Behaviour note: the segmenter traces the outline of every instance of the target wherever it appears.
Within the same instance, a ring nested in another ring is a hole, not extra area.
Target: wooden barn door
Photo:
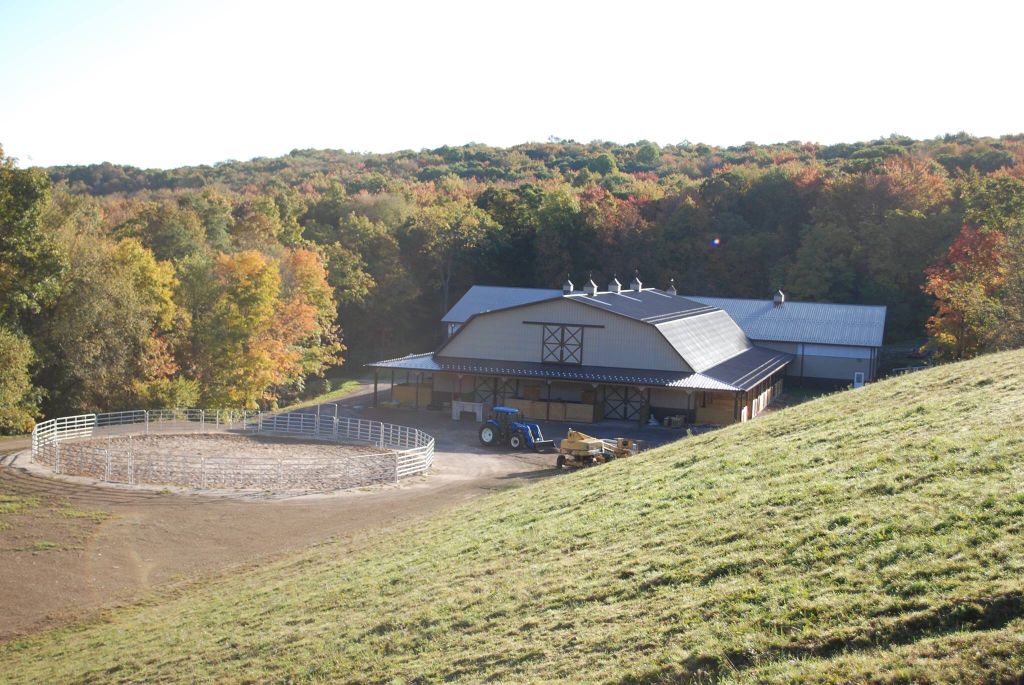
[[[495,379],[491,377],[474,376],[473,397],[473,401],[493,406],[497,405],[494,389],[495,387]]]

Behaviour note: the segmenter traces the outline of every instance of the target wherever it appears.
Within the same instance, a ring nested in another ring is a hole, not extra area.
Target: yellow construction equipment
[[[597,438],[570,428],[566,438],[560,441],[559,452],[556,462],[558,468],[565,466],[583,467],[607,462],[617,458],[632,456],[639,451],[639,446],[635,440],[628,438],[616,438],[612,440]]]

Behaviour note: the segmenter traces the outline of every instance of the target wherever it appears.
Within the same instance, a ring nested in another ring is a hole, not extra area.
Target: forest
[[[1024,344],[1024,135],[979,139],[963,133],[923,141],[897,136],[854,144],[824,145],[796,142],[723,148],[686,142],[669,146],[552,140],[501,148],[478,145],[379,154],[297,149],[284,156],[165,170],[108,164],[25,169],[0,153],[0,432],[25,432],[42,416],[147,406],[271,407],[317,392],[327,371],[376,359],[433,349],[441,339],[440,316],[471,284],[559,287],[568,275],[580,284],[591,274],[597,283],[639,270],[644,283],[663,288],[673,278],[680,293],[765,298],[782,288],[790,299],[888,305],[887,341],[925,342],[938,359],[955,360]]]

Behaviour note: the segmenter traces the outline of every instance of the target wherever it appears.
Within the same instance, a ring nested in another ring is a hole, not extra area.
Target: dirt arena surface
[[[312,441],[296,437],[220,432],[216,433],[147,434],[78,440],[61,443],[62,473],[120,483],[163,484],[197,488],[264,489],[327,492],[396,481],[393,451],[363,444],[344,444],[331,441]],[[129,478],[128,466],[134,463],[133,477]]]
[[[432,475],[403,481],[401,485],[379,486],[337,494],[268,499],[255,495],[185,494],[90,484],[79,479],[55,480],[16,466],[0,467],[0,513],[0,535],[0,640],[88,616],[99,609],[140,600],[151,587],[171,587],[257,563],[271,557],[331,539],[345,540],[349,549],[358,549],[370,531],[414,524],[417,519],[490,491],[508,488],[555,473],[546,455],[496,453],[473,446],[474,429],[450,432],[439,444]],[[10,442],[0,445],[7,452],[28,447]]]

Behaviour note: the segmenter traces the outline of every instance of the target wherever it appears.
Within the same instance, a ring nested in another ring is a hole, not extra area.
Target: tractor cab
[[[495,407],[490,418],[481,425],[479,433],[481,443],[489,447],[502,444],[506,444],[513,449],[520,449],[527,447],[539,452],[545,449],[554,447],[554,440],[544,440],[539,424],[524,421],[520,410],[512,407]]]

